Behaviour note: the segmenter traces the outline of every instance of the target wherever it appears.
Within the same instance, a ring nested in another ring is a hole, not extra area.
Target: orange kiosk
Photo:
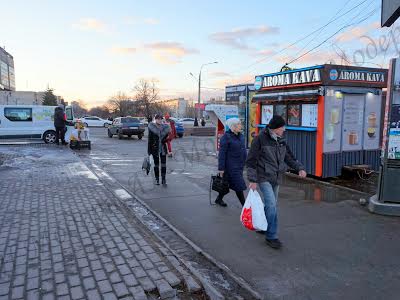
[[[289,145],[298,159],[304,164],[308,173],[320,177],[331,177],[340,175],[344,165],[368,165],[373,169],[378,170],[380,162],[381,121],[383,117],[382,109],[383,105],[382,90],[387,84],[388,69],[368,68],[327,64],[311,67],[255,76],[255,94],[251,101],[257,104],[256,117],[258,130],[264,128],[274,114],[282,115],[287,123],[286,138]]]

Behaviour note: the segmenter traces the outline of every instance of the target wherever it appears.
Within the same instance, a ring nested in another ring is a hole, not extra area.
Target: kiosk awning
[[[322,90],[318,88],[318,89],[303,90],[291,91],[269,92],[259,93],[253,96],[253,101],[258,102],[256,101],[271,100],[290,100],[298,98],[302,99],[303,98],[317,98],[318,96],[323,94]]]

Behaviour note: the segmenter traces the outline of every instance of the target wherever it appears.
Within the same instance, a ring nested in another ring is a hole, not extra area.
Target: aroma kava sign
[[[385,78],[384,73],[374,72],[361,71],[353,70],[339,70],[339,76],[335,75],[336,70],[331,70],[330,75],[330,79],[333,80],[352,81],[373,82],[385,82]]]
[[[314,83],[321,82],[321,74],[320,69],[309,69],[307,70],[301,70],[293,72],[283,73],[273,75],[269,75],[262,77],[262,84],[260,88],[266,88],[279,86],[283,86],[301,84]]]

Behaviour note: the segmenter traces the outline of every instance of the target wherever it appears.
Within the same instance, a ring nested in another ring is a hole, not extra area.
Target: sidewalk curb
[[[153,214],[163,222],[180,237],[192,247],[197,253],[202,255],[223,271],[229,276],[238,284],[248,292],[256,299],[263,299],[261,295],[254,291],[254,288],[249,285],[244,279],[237,275],[226,266],[218,261],[208,253],[201,248],[188,238],[181,232],[169,222],[156,212],[148,206],[145,202],[135,195],[133,195],[134,199],[144,206]],[[193,272],[196,277],[201,281],[203,285],[206,284],[212,292],[220,295],[220,293],[216,291],[214,287],[210,284],[208,280],[204,279],[202,275],[194,268],[183,259],[172,249],[166,243],[158,234],[153,232],[165,245],[175,256],[179,257],[183,264]],[[121,183],[120,186],[127,190]],[[211,299],[223,299],[225,298],[213,298]],[[127,192],[131,194],[128,190]]]
[[[343,190],[349,192],[354,193],[360,195],[360,197],[370,197],[371,195],[367,193],[357,190],[347,187],[331,183],[323,181],[320,181],[316,179],[308,177],[302,178],[297,175],[292,173],[286,172],[285,175],[286,176],[296,179],[300,181],[305,181],[310,183],[323,185],[326,186]]]
[[[255,299],[262,299],[264,298],[257,292],[253,290],[255,289],[242,278],[236,274],[225,265],[218,261],[212,256],[201,248],[188,238],[180,231],[154,210],[146,203],[136,195],[132,193],[123,185],[116,180],[112,180],[112,183],[121,187],[127,193],[132,196],[132,200],[136,201],[143,206],[183,240],[197,253],[203,256],[223,272]],[[196,268],[192,266],[174,250],[155,232],[151,230],[151,233],[187,268],[189,269],[199,282],[201,282],[208,296],[213,300],[221,300],[226,298],[205,278],[204,278]],[[104,175],[107,174],[107,176],[100,176],[91,168],[78,156],[77,156],[87,168],[91,171],[102,181],[106,178],[113,178],[104,171],[99,168],[95,168]],[[128,209],[130,209],[126,203],[116,195],[114,189],[108,189],[122,205]],[[135,214],[136,218],[147,228],[147,225]]]

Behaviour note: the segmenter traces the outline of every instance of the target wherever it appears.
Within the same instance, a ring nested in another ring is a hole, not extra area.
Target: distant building
[[[0,46],[0,91],[2,90],[15,91],[15,80],[14,61],[13,56],[6,51],[2,48]]]
[[[178,99],[174,99],[160,100],[159,103],[163,103],[162,104],[167,106],[172,114],[173,117],[182,118],[180,117],[185,117],[186,112],[188,105],[188,101],[183,98],[176,98]]]
[[[14,91],[0,90],[0,105],[42,105],[43,99],[45,92],[22,91]],[[57,98],[57,103],[62,105],[63,101],[63,100],[61,96],[56,96]]]

